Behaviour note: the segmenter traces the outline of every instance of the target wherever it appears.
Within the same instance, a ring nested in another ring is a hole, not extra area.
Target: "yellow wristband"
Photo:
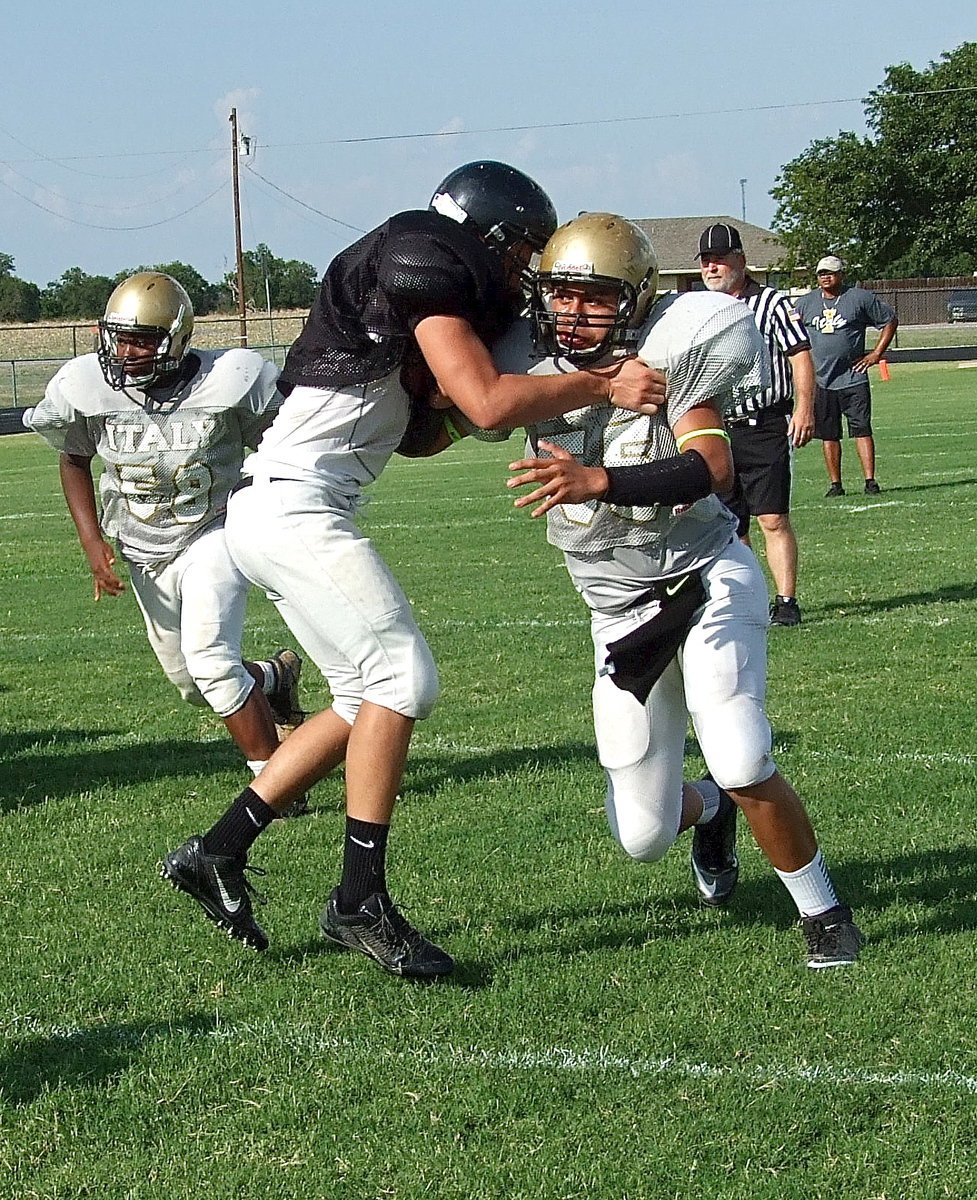
[[[463,439],[466,435],[460,431],[448,415],[445,415],[443,419],[444,427],[452,443],[456,443]]]
[[[676,441],[677,448],[680,452],[686,443],[693,439],[704,436],[718,436],[729,442],[729,435],[724,429],[716,428],[705,428],[690,431],[680,436]]]

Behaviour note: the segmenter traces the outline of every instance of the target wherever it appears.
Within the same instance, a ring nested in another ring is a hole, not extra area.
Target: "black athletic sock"
[[[340,910],[346,913],[354,913],[366,899],[375,893],[386,893],[385,859],[389,825],[361,821],[347,816],[342,878],[340,884],[338,901]]]
[[[247,853],[259,834],[275,820],[278,814],[263,801],[250,787],[246,787],[225,813],[202,838],[204,853],[232,857]]]

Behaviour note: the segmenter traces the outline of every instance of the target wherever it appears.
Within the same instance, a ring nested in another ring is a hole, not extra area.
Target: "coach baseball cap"
[[[828,272],[833,273],[841,273],[844,269],[844,263],[838,256],[830,255],[821,259],[818,263],[816,269],[816,273]]]
[[[715,223],[706,228],[702,233],[699,240],[699,250],[696,257],[701,258],[703,254],[710,253],[722,255],[734,252],[743,252],[743,247],[739,231],[733,226],[723,223]]]

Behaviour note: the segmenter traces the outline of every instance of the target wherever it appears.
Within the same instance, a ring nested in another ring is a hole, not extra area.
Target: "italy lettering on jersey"
[[[222,521],[230,488],[237,482],[246,446],[255,446],[278,408],[277,367],[252,350],[192,351],[200,366],[190,381],[170,399],[155,403],[138,390],[115,391],[106,384],[94,353],[67,362],[48,384],[43,401],[24,415],[24,423],[62,453],[100,458],[105,466],[99,483],[103,533],[118,540],[125,557],[144,566],[161,566],[177,557],[198,535]]]
[[[667,376],[666,406],[652,417],[602,404],[589,407],[535,425],[529,435],[533,454],[540,438],[559,444],[586,466],[626,466],[674,457],[678,452],[672,429],[692,407],[711,400],[724,412],[745,389],[760,390],[768,381],[765,349],[750,310],[737,299],[719,293],[699,292],[663,297],[638,334],[638,357]],[[719,543],[705,555],[710,558],[728,539],[728,513],[715,494],[677,512],[657,506],[627,508],[593,501],[586,504],[557,506],[548,513],[548,541],[571,554],[589,554],[620,546],[642,547],[661,556],[663,564],[669,559],[668,543],[685,546],[694,559],[703,547]],[[556,373],[576,369],[559,358],[539,365],[532,373]]]

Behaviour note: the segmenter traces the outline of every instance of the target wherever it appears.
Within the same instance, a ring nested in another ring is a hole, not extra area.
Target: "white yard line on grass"
[[[31,1037],[95,1046],[111,1043],[136,1046],[169,1037],[174,1043],[228,1041],[240,1049],[252,1043],[266,1052],[271,1045],[298,1052],[332,1053],[347,1059],[353,1056],[441,1068],[454,1067],[508,1071],[565,1071],[579,1073],[617,1073],[635,1076],[671,1076],[683,1079],[728,1079],[764,1084],[774,1082],[902,1090],[916,1088],[977,1093],[977,1077],[956,1071],[883,1070],[801,1062],[757,1064],[695,1062],[674,1057],[650,1058],[623,1054],[608,1047],[578,1050],[558,1046],[519,1051],[441,1044],[407,1050],[386,1050],[374,1039],[368,1043],[332,1036],[315,1027],[276,1021],[253,1025],[217,1024],[213,1029],[195,1032],[161,1023],[139,1031],[116,1026],[83,1028],[47,1025],[31,1017],[13,1018],[3,1024],[4,1037]]]
[[[17,513],[0,515],[0,520],[32,520],[64,517],[66,509],[47,513]]]
[[[883,765],[899,762],[906,762],[918,765],[931,766],[977,766],[977,755],[942,752],[934,753],[908,752],[898,752],[874,754],[854,754],[843,749],[828,751],[804,751],[802,757],[836,761],[840,758],[852,763],[872,763]],[[777,754],[790,753],[786,747],[777,747]]]
[[[363,520],[363,531],[368,534],[377,530],[414,530],[435,528],[444,529],[472,529],[472,523],[470,518],[453,520],[436,519],[429,521],[415,519],[410,521],[402,522],[384,522],[367,519]],[[515,513],[498,516],[478,517],[478,523],[481,527],[486,524],[511,524],[516,517]]]

